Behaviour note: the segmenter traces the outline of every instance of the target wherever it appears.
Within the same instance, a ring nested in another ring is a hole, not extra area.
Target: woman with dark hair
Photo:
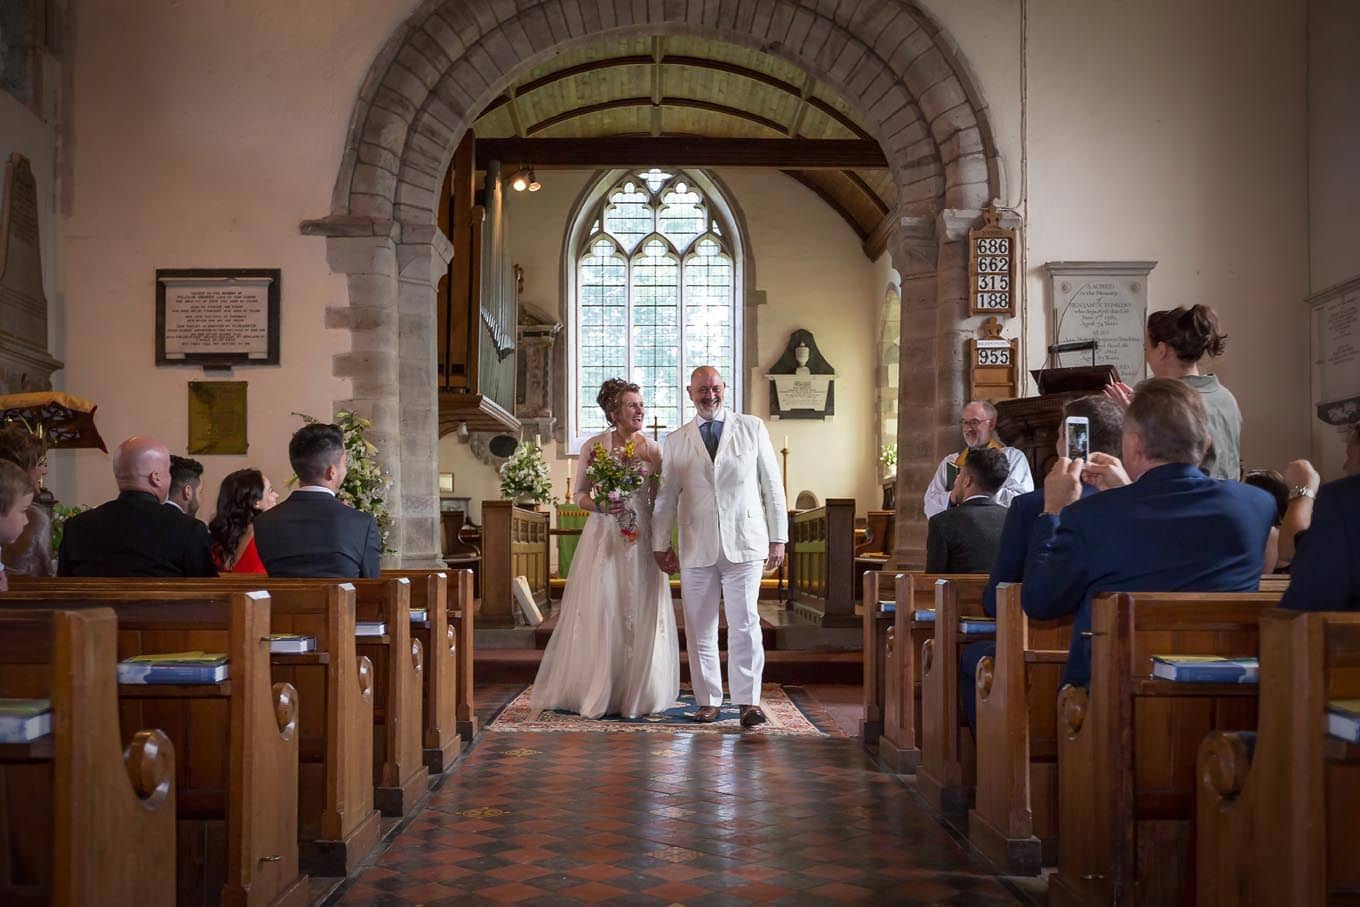
[[[243,469],[230,474],[223,480],[219,489],[216,512],[209,525],[213,559],[220,572],[265,574],[266,570],[256,548],[254,537],[254,519],[258,514],[271,508],[277,503],[278,496],[268,479],[257,469]]]
[[[52,525],[49,494],[46,502],[38,500],[47,471],[46,446],[42,437],[32,432],[22,422],[9,422],[0,427],[0,458],[13,463],[25,471],[33,485],[35,497],[34,502],[28,507],[28,525],[14,542],[0,549],[0,559],[6,570],[15,575],[44,576],[56,576],[56,571],[52,548]]]
[[[561,606],[561,618],[550,639],[533,686],[532,706],[541,710],[568,710],[593,719],[612,713],[631,718],[667,710],[676,703],[679,692],[679,652],[668,580],[655,563],[651,542],[652,496],[661,466],[661,449],[643,432],[645,410],[639,386],[616,377],[605,381],[596,397],[611,429],[584,442],[577,470],[575,504],[591,512],[574,555]],[[610,458],[643,475],[643,485],[626,497],[605,496],[593,487],[588,464],[596,455]],[[620,530],[624,524],[630,526],[631,537]]]
[[[1241,477],[1240,453],[1241,413],[1235,397],[1220,383],[1215,375],[1201,373],[1199,365],[1204,356],[1219,357],[1225,350],[1228,335],[1220,333],[1217,316],[1210,307],[1198,304],[1187,308],[1183,307],[1149,314],[1145,339],[1145,357],[1153,377],[1179,379],[1200,393],[1208,414],[1213,442],[1201,465],[1202,469],[1213,478],[1237,480]],[[1134,394],[1134,389],[1121,382],[1107,389],[1107,394],[1127,406]]]

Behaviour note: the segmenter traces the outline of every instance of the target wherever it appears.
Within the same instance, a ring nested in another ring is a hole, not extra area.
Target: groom
[[[656,497],[652,537],[657,564],[669,575],[679,567],[691,678],[698,709],[693,719],[705,723],[717,720],[722,699],[722,680],[717,637],[719,596],[724,601],[728,627],[730,700],[740,705],[741,726],[754,727],[768,720],[759,705],[764,657],[757,603],[762,570],[781,564],[788,535],[786,503],[774,450],[762,420],[730,411],[723,406],[725,385],[717,369],[704,365],[693,372],[687,392],[697,409],[696,418],[668,436],[664,446],[661,484]],[[669,543],[678,512],[680,557]]]

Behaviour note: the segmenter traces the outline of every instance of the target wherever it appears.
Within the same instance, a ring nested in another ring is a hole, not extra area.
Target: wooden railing
[[[854,499],[828,499],[825,506],[792,514],[790,518],[790,541],[787,554],[789,566],[789,604],[796,610],[825,627],[859,625],[860,619],[854,613],[854,525],[855,503]]]
[[[548,601],[549,550],[549,513],[518,508],[508,501],[484,501],[482,511],[483,523],[482,604],[477,619],[481,626],[506,627],[515,625],[516,606],[513,595],[514,577],[523,576],[527,579],[535,601],[542,608]]]

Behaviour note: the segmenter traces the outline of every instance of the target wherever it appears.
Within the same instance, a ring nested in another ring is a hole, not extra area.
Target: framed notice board
[[[1015,315],[1015,292],[1017,285],[1017,246],[1015,229],[1001,226],[1002,212],[993,206],[983,212],[983,225],[969,230],[969,254],[968,277],[970,315],[1000,315],[1011,317]]]
[[[280,361],[280,319],[281,269],[157,269],[156,274],[156,365],[195,365],[222,369],[236,365],[278,365]]]

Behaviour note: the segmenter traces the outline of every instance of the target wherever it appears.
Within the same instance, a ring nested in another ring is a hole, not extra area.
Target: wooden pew
[[[959,622],[966,617],[985,617],[980,590],[976,596],[960,601],[958,582],[943,577],[934,583],[936,620],[933,638],[924,641],[921,652],[921,760],[917,770],[918,789],[931,807],[939,812],[960,813],[969,809],[976,780],[974,743],[959,701],[960,657],[965,645],[994,639],[994,635],[963,635]]]
[[[890,575],[876,571],[865,571],[862,578],[861,616],[863,624],[863,718],[861,724],[861,736],[865,746],[877,743],[884,728],[885,694],[885,670],[888,640],[893,628],[894,611],[884,609],[882,596],[886,590]]]
[[[863,576],[868,571],[885,571],[892,560],[894,548],[895,510],[871,510],[866,513],[866,523],[863,538],[856,543],[852,570],[856,578],[855,596],[861,601],[864,597]]]
[[[122,728],[161,727],[174,745],[177,818],[177,904],[186,905],[301,907],[308,902],[308,877],[299,872],[297,813],[298,787],[298,693],[290,684],[272,684],[270,673],[270,597],[264,592],[155,593],[99,591],[89,599],[74,602],[71,592],[12,592],[0,595],[0,610],[110,606],[117,618],[118,657],[189,650],[226,651],[230,666],[230,679],[222,684],[194,686],[120,685],[119,712]]]
[[[1056,862],[1058,789],[1056,700],[1071,641],[1073,617],[1052,621],[1030,621],[1022,610],[1020,584],[1000,584],[997,593],[996,656],[982,658],[975,678],[961,678],[960,683],[974,682],[977,693],[976,786],[975,808],[969,812],[969,840],[1010,875],[1038,875],[1042,867]]]
[[[116,616],[109,609],[0,612],[0,697],[51,699],[54,732],[30,743],[0,745],[0,902],[10,905],[37,904],[71,907],[101,903],[172,907],[175,897],[175,873],[165,867],[162,855],[175,850],[175,755],[169,739],[159,730],[137,730],[125,751],[118,716]]]
[[[514,627],[517,608],[514,602],[512,586],[515,577],[524,576],[528,581],[536,604],[542,609],[548,605],[549,551],[549,513],[518,508],[508,501],[483,501],[482,575],[482,598],[478,621],[487,627]]]
[[[355,638],[356,605],[354,584],[336,580],[302,580],[230,575],[216,579],[104,578],[15,578],[10,590],[63,592],[92,598],[105,592],[130,593],[202,594],[250,588],[271,594],[270,632],[304,634],[316,637],[315,653],[271,655],[273,680],[290,683],[299,691],[299,777],[298,822],[301,863],[310,874],[325,876],[346,876],[372,851],[380,835],[380,816],[374,807],[373,742],[375,671],[369,657],[358,655]]]
[[[914,773],[920,760],[921,720],[921,676],[919,655],[926,640],[934,637],[935,621],[915,621],[912,614],[918,610],[933,610],[935,606],[935,582],[940,579],[954,580],[961,603],[980,602],[988,577],[982,574],[941,575],[912,572],[897,575],[896,584],[896,608],[884,655],[884,685],[883,732],[879,739],[878,758],[891,772]]]
[[[1360,698],[1360,613],[1306,613],[1271,610],[1261,616],[1259,721],[1256,735],[1215,732],[1206,737],[1199,748],[1196,843],[1198,904],[1219,906],[1355,904],[1360,897],[1360,837],[1354,828],[1360,804],[1360,747],[1326,735],[1327,700]]]
[[[427,625],[412,624],[416,637],[425,649],[428,668],[424,675],[424,719],[423,728],[426,766],[435,775],[446,771],[463,746],[471,742],[476,730],[472,680],[474,588],[475,579],[472,570],[401,568],[382,571],[385,578],[408,577],[412,582],[412,610],[429,610],[427,603],[434,598],[443,597],[443,630],[436,629],[434,617]],[[445,639],[445,646],[434,647],[433,639]]]
[[[1256,725],[1256,686],[1173,683],[1151,677],[1152,654],[1188,654],[1245,657],[1257,655],[1259,616],[1280,597],[1272,593],[1107,593],[1093,600],[1091,687],[1064,686],[1058,700],[1059,839],[1057,872],[1049,879],[1049,905],[1176,904],[1189,900],[1194,888],[1189,857],[1195,786],[1195,752],[1209,731],[1249,729]]]
[[[854,626],[854,525],[855,503],[854,499],[828,499],[823,507],[791,513],[787,562],[789,566],[789,606],[824,627]]]

